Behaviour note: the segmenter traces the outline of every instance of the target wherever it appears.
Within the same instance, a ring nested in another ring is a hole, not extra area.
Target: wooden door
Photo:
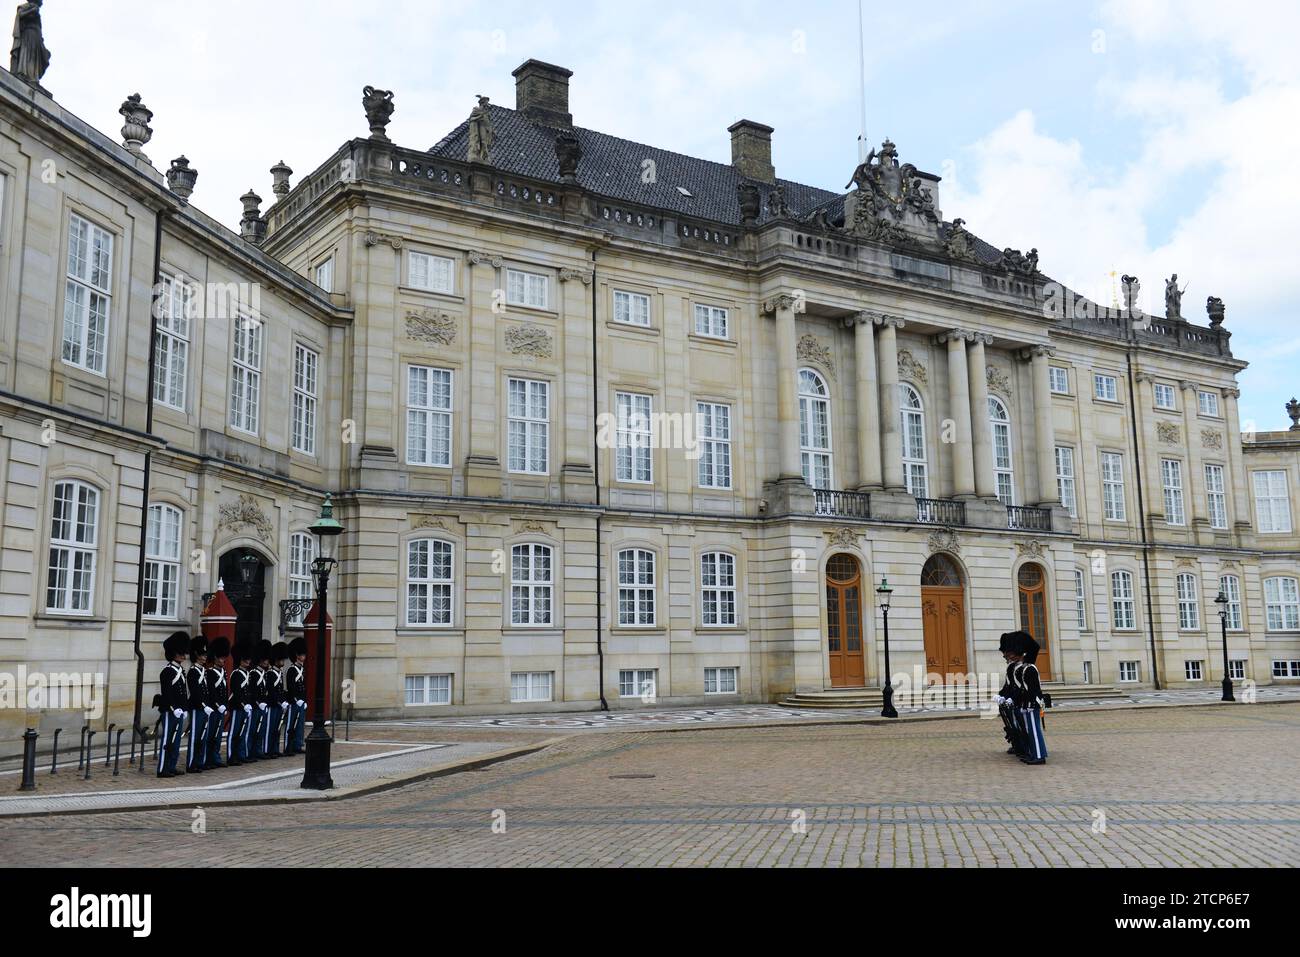
[[[837,555],[830,560],[827,567],[826,599],[827,603],[827,632],[831,688],[862,688],[866,685],[862,621],[861,576],[859,564],[853,556]]]
[[[1050,681],[1052,676],[1049,652],[1049,634],[1046,587],[1046,577],[1041,567],[1035,564],[1027,564],[1021,568],[1018,577],[1018,592],[1021,629],[1032,635],[1041,647],[1036,663],[1042,681]]]
[[[950,675],[965,675],[969,672],[966,646],[965,627],[964,588],[959,587],[922,587],[923,626],[927,673],[942,675],[946,684]]]

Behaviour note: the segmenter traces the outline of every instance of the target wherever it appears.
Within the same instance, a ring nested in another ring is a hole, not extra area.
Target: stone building
[[[1262,683],[1300,678],[1300,541],[1296,529],[1300,431],[1239,438],[1237,373],[1217,299],[1204,326],[1184,319],[1175,283],[1165,317],[1140,315],[1131,283],[1122,309],[1089,303],[1038,271],[1038,252],[999,251],[941,213],[938,178],[902,162],[889,141],[855,172],[847,194],[777,177],[769,127],[744,119],[731,127],[732,164],[709,162],[586,130],[569,114],[569,71],[532,60],[518,68],[515,110],[481,101],[467,121],[429,149],[401,147],[387,137],[393,94],[367,87],[362,100],[370,135],[349,140],[296,185],[283,163],[272,168],[272,205],[248,192],[239,236],[187,204],[196,172],[182,156],[163,174],[144,154],[153,117],[136,96],[124,101],[121,145],[64,110],[31,78],[0,72],[0,671],[102,675],[119,728],[151,697],[166,633],[196,628],[205,597],[224,579],[246,633],[291,632],[310,589],[311,523],[328,491],[346,528],[331,605],[338,631],[333,675],[354,682],[357,715],[395,715],[739,702],[881,686],[885,651],[874,589],[892,584],[891,666],[938,680],[999,669],[998,634],[1024,624],[1045,643],[1044,672],[1063,686],[1209,685],[1223,677],[1215,596],[1227,592],[1233,676]],[[24,725],[74,723],[54,700],[40,713],[0,710],[0,740],[15,740]]]

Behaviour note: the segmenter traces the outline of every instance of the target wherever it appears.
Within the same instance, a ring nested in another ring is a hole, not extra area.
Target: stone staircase
[[[883,706],[883,696],[880,688],[867,688],[796,693],[781,700],[780,705],[786,708],[829,711],[863,709],[879,711]],[[977,707],[984,703],[972,686],[948,685],[940,692],[936,689],[926,693],[920,702],[914,702],[911,695],[896,692],[893,704],[898,708],[911,708],[921,704],[930,708],[937,706],[952,708]],[[1090,684],[1075,684],[1050,682],[1043,685],[1044,691],[1051,695],[1054,703],[1079,700],[1127,700],[1129,696],[1112,685]]]

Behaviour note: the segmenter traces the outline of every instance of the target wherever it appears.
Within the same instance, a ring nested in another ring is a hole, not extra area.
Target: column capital
[[[1221,390],[1223,396],[1234,400],[1239,399],[1241,395],[1240,389],[1233,387],[1235,388],[1226,388]]]
[[[1179,381],[1179,387],[1183,392],[1191,391],[1195,391],[1199,389],[1198,383],[1186,380]]]
[[[953,329],[940,333],[935,337],[935,341],[941,345],[956,341],[967,343],[974,341],[975,333],[969,331],[958,329]]]
[[[574,268],[566,268],[560,270],[558,274],[558,278],[561,283],[566,283],[572,281],[579,281],[584,285],[591,285],[594,279],[594,271]]]
[[[903,317],[880,313],[882,314],[874,314],[873,320],[876,325],[885,328],[893,328],[899,330],[906,328],[906,322]]]
[[[1035,358],[1054,358],[1056,355],[1056,350],[1050,346],[1044,345],[1036,345],[1024,349],[1020,354],[1022,359],[1031,360]]]
[[[978,344],[986,346],[991,346],[994,341],[993,335],[981,332],[972,333],[973,336],[972,341],[974,344]]]
[[[804,313],[806,309],[806,300],[805,296],[783,292],[775,295],[764,301],[762,305],[762,312],[766,314],[775,313],[781,310],[791,310],[797,313]]]
[[[504,262],[502,257],[492,253],[481,251],[470,251],[467,256],[468,260],[471,265],[489,265],[494,268],[501,268]]]

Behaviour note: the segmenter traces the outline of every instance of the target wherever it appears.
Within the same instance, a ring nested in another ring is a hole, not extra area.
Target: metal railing
[[[870,495],[866,493],[826,490],[814,490],[816,499],[816,516],[847,518],[865,520],[871,518],[870,505]]]
[[[1051,510],[1032,507],[1008,506],[1008,528],[1015,530],[1027,530],[1047,532],[1051,531]]]
[[[932,524],[948,526],[963,526],[967,524],[965,502],[919,498],[916,500],[918,521],[925,524]]]

